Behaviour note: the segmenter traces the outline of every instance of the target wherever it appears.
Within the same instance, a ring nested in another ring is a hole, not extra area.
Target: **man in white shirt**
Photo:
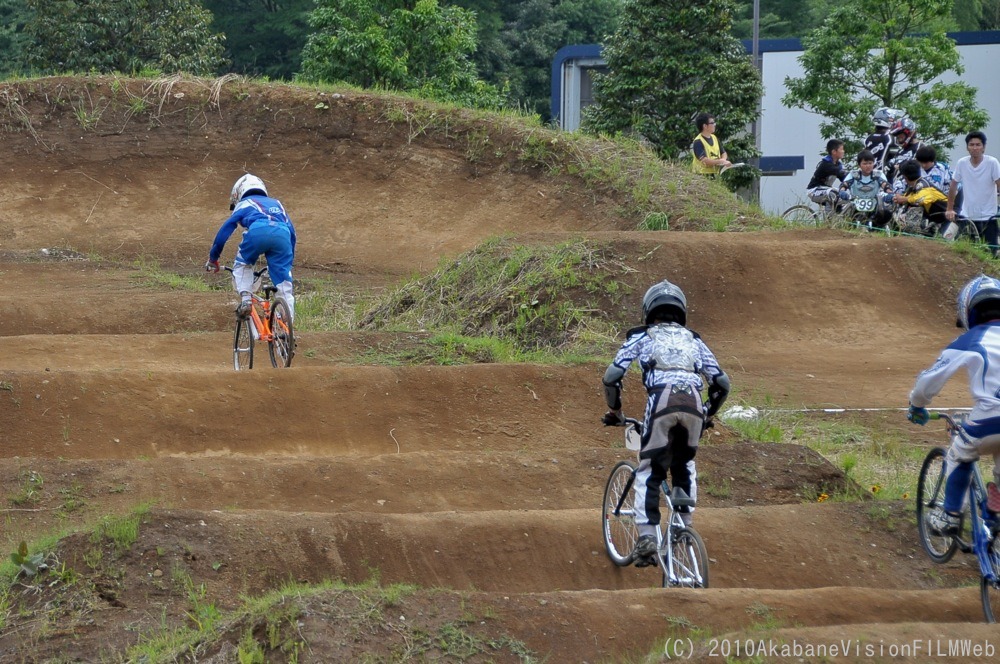
[[[945,215],[949,222],[956,219],[955,202],[960,182],[964,193],[963,211],[965,218],[974,223],[989,247],[991,254],[996,258],[1000,247],[1000,230],[997,223],[997,193],[1000,182],[1000,161],[991,156],[985,155],[986,135],[981,131],[972,131],[966,137],[966,143],[969,156],[961,159],[957,162],[948,192],[948,202]]]

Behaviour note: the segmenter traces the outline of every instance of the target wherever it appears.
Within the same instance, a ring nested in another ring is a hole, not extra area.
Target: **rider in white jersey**
[[[966,331],[943,350],[933,365],[919,375],[909,397],[910,407],[907,419],[922,426],[929,418],[927,407],[953,375],[964,368],[968,375],[970,393],[973,399],[973,407],[970,415],[953,437],[945,461],[945,471],[948,475],[943,508],[936,509],[930,516],[930,525],[940,535],[956,533],[961,521],[960,515],[964,497],[970,484],[973,464],[983,455],[992,455],[994,459],[994,481],[988,484],[988,506],[991,511],[1000,512],[1000,490],[996,487],[1000,479],[1000,365],[1000,280],[981,274],[967,283],[959,293],[957,305],[958,325]]]

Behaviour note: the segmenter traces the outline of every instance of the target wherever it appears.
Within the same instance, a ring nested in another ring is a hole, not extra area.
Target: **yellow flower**
[[[902,499],[908,499],[909,496],[908,493],[904,492],[903,496],[902,494]]]
[[[876,484],[871,487],[871,493],[876,494],[881,490],[881,486],[878,484]]]
[[[822,502],[826,501],[829,497],[827,493],[821,493],[817,498],[817,502]]]

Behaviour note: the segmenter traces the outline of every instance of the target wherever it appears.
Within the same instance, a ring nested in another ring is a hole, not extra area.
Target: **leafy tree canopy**
[[[503,100],[496,88],[478,79],[475,66],[469,57],[476,47],[476,26],[474,14],[460,7],[441,7],[436,0],[317,0],[317,8],[308,19],[315,32],[310,35],[302,54],[302,77],[308,80],[333,82],[342,81],[368,88],[382,88],[413,92],[433,98],[472,106],[499,107]]]
[[[23,0],[0,0],[0,75],[7,75],[26,69],[27,59],[26,48],[28,44],[27,36],[23,32],[24,26],[31,14]]]
[[[206,75],[215,73],[223,64],[223,37],[210,32],[211,15],[195,0],[90,0],[83,2],[72,0],[26,0],[32,14],[24,31],[30,42],[29,63],[42,71],[61,71],[136,72],[147,68],[169,73],[180,71]]]
[[[301,51],[309,35],[308,14],[317,5],[314,0],[224,0],[202,0],[204,5],[213,15],[212,29],[225,34],[226,56],[232,64],[231,71],[245,75],[264,76],[273,79],[291,80],[300,67]]]
[[[595,81],[595,104],[585,110],[584,129],[608,134],[633,133],[647,139],[664,159],[689,154],[691,142],[697,131],[692,119],[700,112],[710,113],[719,118],[719,134],[725,143],[730,157],[747,158],[754,155],[753,138],[744,131],[757,115],[757,106],[762,94],[760,78],[741,42],[730,34],[734,6],[731,0],[706,0],[696,3],[685,0],[627,0],[619,28],[609,40],[603,52],[610,70]]]
[[[805,51],[799,59],[806,73],[802,78],[785,78],[787,93],[783,99],[785,106],[803,108],[823,116],[821,131],[824,138],[836,137],[859,140],[871,131],[871,115],[880,106],[904,109],[915,122],[922,139],[946,148],[953,147],[955,136],[986,125],[989,116],[975,102],[976,89],[963,82],[944,83],[937,79],[947,72],[961,74],[963,70],[955,43],[944,32],[951,23],[952,0],[850,0],[804,39]]]
[[[559,48],[571,44],[603,43],[615,29],[622,10],[622,0],[448,0],[452,3],[476,12],[478,28],[478,48],[472,56],[483,78],[499,87],[509,87],[510,95],[526,110],[548,119],[550,112],[552,59]]]

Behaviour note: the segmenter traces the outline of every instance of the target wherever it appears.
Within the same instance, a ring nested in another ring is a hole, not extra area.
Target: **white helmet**
[[[984,310],[989,310],[992,315],[1000,311],[1000,280],[981,274],[964,285],[957,298],[957,306],[958,326],[966,330],[970,329],[986,321],[982,315]]]
[[[267,192],[264,182],[259,178],[251,174],[245,174],[236,181],[232,189],[230,199],[230,210],[233,210],[238,202],[247,195],[255,191],[266,196]]]
[[[875,111],[872,119],[874,126],[882,128],[889,128],[896,120],[905,116],[905,112],[897,109],[882,107]]]
[[[647,325],[651,324],[651,314],[658,308],[664,306],[673,307],[680,315],[679,323],[686,326],[687,303],[683,292],[677,285],[665,280],[650,287],[644,296],[642,304],[643,323]]]

